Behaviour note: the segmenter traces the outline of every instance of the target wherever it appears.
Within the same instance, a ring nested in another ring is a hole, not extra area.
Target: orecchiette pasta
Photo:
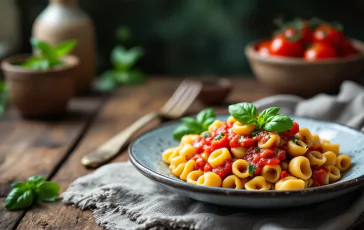
[[[222,182],[221,177],[216,174],[212,172],[207,172],[203,174],[205,175],[200,176],[197,181],[196,184],[200,185],[216,187],[220,187]]]
[[[349,168],[351,164],[351,160],[349,156],[343,154],[339,154],[341,155],[338,155],[336,160],[336,164],[335,166],[341,171],[345,171]]]
[[[326,185],[340,180],[341,174],[350,168],[351,160],[349,156],[340,153],[339,145],[321,138],[316,134],[311,134],[309,129],[301,127],[295,122],[293,127],[287,131],[277,132],[263,130],[264,126],[256,125],[252,120],[245,122],[254,124],[245,124],[230,115],[226,122],[216,120],[208,126],[208,130],[203,132],[199,135],[191,134],[183,136],[180,143],[177,147],[166,149],[162,154],[163,161],[168,164],[170,170],[173,175],[191,184],[218,187],[229,189],[244,189],[254,191],[281,190],[297,190]]]
[[[306,180],[310,178],[312,175],[312,169],[311,169],[309,160],[305,157],[301,156],[299,156],[292,159],[289,164],[289,170],[292,174],[293,175],[300,179]]]

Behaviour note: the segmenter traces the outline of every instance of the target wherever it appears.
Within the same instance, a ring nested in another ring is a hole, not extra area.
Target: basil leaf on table
[[[293,122],[288,116],[280,114],[276,114],[278,115],[268,117],[268,118],[265,124],[264,125],[264,129],[268,131],[282,132],[285,131],[289,130],[292,126],[293,128]]]
[[[37,186],[37,196],[38,200],[43,201],[55,201],[60,191],[60,187],[57,183],[48,181],[42,183]]]
[[[35,176],[28,178],[27,182],[16,182],[11,185],[13,188],[6,198],[5,208],[9,210],[17,210],[29,208],[35,201],[55,201],[59,194],[60,190],[60,186],[55,182],[45,181],[45,178],[41,176]]]
[[[243,103],[239,103],[231,105],[228,108],[229,112],[235,119],[243,124],[251,124],[256,122],[255,120],[258,115],[258,112],[256,108],[253,104],[244,102]]]
[[[202,128],[205,130],[207,130],[210,125],[216,120],[216,117],[209,117],[211,118],[207,118],[202,124]]]
[[[25,209],[29,207],[33,204],[33,201],[34,199],[32,190],[26,187],[17,188],[19,187],[15,188],[7,195],[5,208],[9,210],[16,210]]]
[[[183,124],[185,124],[192,129],[201,130],[202,128],[201,124],[195,119],[194,119],[190,117],[184,117],[180,119],[185,123]]]

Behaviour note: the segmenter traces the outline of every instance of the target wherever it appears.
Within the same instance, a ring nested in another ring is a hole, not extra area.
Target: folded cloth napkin
[[[73,204],[82,209],[92,208],[96,222],[107,229],[220,229],[224,230],[247,229],[267,230],[274,229],[312,229],[327,230],[362,229],[364,218],[364,189],[338,199],[304,207],[274,210],[240,209],[213,205],[192,200],[166,190],[143,176],[133,168],[129,162],[105,165],[93,173],[76,179],[62,195],[64,203]],[[273,106],[281,107],[281,112],[300,116],[304,116],[340,122],[358,129],[364,130],[364,89],[352,82],[346,82],[341,86],[341,90],[338,96],[319,95],[307,100],[295,96],[281,95],[269,97],[255,102],[256,107],[262,109]]]

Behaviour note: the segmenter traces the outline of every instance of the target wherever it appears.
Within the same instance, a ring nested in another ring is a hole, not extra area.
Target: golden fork
[[[201,89],[201,83],[196,81],[188,80],[184,80],[178,87],[174,93],[171,97],[160,110],[159,112],[153,112],[145,115],[136,121],[130,126],[113,137],[93,152],[90,153],[82,158],[81,163],[85,166],[94,168],[99,166],[103,164],[111,159],[117,155],[123,147],[127,145],[133,135],[148,123],[157,118],[176,119],[181,117],[194,101],[198,95]]]

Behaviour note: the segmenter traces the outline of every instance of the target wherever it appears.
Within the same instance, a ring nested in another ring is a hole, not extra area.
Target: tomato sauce
[[[313,184],[314,187],[319,186],[325,185],[325,179],[326,175],[328,172],[328,168],[326,166],[323,166],[319,167],[314,167],[312,168],[313,170],[312,174]]]
[[[269,132],[265,131],[261,131],[253,135],[245,136],[233,133],[232,128],[233,123],[225,122],[220,126],[209,132],[202,133],[199,138],[195,140],[192,144],[197,150],[197,154],[192,158],[196,161],[197,167],[205,172],[211,171],[217,174],[223,179],[229,174],[231,173],[233,161],[225,161],[223,165],[214,168],[201,157],[201,154],[204,153],[208,156],[214,151],[221,148],[226,148],[231,152],[231,148],[242,147],[247,147],[247,154],[243,159],[249,162],[249,164],[254,166],[254,175],[260,175],[262,168],[266,165],[275,165],[286,159],[286,149],[276,147],[269,149],[261,149],[257,147],[258,142],[264,143],[270,139]],[[295,123],[291,130],[280,134],[283,143],[287,143],[291,139],[294,134],[298,132],[299,128]]]

